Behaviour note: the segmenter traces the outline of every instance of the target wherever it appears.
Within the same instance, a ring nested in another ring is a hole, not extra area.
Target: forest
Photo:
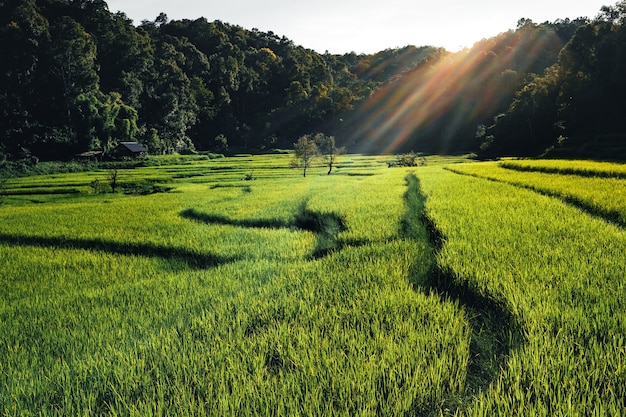
[[[435,46],[408,46],[371,53],[322,54],[274,33],[209,19],[171,20],[163,13],[152,21],[134,22],[122,12],[112,13],[104,0],[0,0],[0,416],[477,416],[623,416],[626,409],[626,101],[626,0],[601,8],[596,16],[537,23],[521,17],[515,29],[480,40],[458,53]],[[143,156],[116,155],[121,145]]]
[[[603,7],[596,16],[537,23],[521,17],[516,29],[478,41],[470,48],[454,53],[435,46],[409,46],[381,51],[375,54],[320,54],[274,33],[245,28],[217,20],[169,20],[165,14],[136,25],[123,12],[112,13],[104,0],[1,0],[0,5],[0,147],[0,165],[15,161],[69,160],[88,150],[102,150],[106,156],[121,141],[140,141],[152,154],[191,153],[200,151],[223,152],[236,149],[263,150],[290,148],[301,135],[319,133],[335,137],[338,144],[353,152],[380,154],[412,151],[443,154],[474,152],[480,159],[507,156],[582,156],[613,160],[626,157],[626,1]]]

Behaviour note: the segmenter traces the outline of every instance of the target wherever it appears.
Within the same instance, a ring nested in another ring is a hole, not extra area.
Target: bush
[[[111,188],[109,183],[99,179],[95,179],[90,183],[90,187],[91,187],[94,194],[100,194],[107,193],[111,192]]]
[[[388,163],[388,167],[405,167],[426,166],[426,158],[420,155],[413,152],[398,155],[394,161]]]
[[[118,185],[124,194],[133,195],[145,195],[166,192],[170,191],[172,187],[167,187],[153,182],[148,180],[141,180],[143,181],[129,182]]]
[[[0,178],[0,205],[2,204],[4,199],[6,196],[6,185],[7,179],[5,178]]]

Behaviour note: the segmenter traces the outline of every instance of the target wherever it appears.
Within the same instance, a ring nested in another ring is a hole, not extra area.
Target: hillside
[[[35,0],[0,2],[0,82],[0,162],[70,159],[79,153],[96,149],[108,152],[121,141],[139,141],[154,154],[191,152],[198,150],[289,148],[301,134],[317,132],[333,135],[353,152],[381,153],[407,151],[446,153],[474,151],[487,158],[503,155],[536,155],[571,138],[570,144],[597,141],[597,136],[622,135],[616,147],[622,149],[625,103],[624,2],[605,10],[593,21],[584,18],[540,23],[521,18],[517,29],[478,42],[471,48],[454,54],[434,46],[408,46],[368,55],[347,54],[341,55],[319,54],[276,34],[205,19],[169,21],[165,14],[136,26],[122,13],[111,13],[105,1]]]

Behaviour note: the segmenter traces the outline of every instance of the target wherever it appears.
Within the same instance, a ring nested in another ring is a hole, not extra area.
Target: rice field
[[[620,163],[596,161],[584,160],[549,160],[509,160],[498,164],[504,168],[522,171],[533,171],[562,174],[572,174],[584,176],[615,178],[626,178],[626,165]]]
[[[564,161],[521,161],[497,163],[461,164],[448,168],[455,172],[480,177],[512,184],[561,199],[568,203],[578,206],[589,213],[599,216],[622,226],[626,226],[626,176],[622,176],[620,172],[626,172],[623,165],[612,163],[586,162],[590,165],[585,167],[584,162],[573,161],[569,164]],[[546,171],[545,167],[550,167],[550,171]]]
[[[427,199],[426,210],[446,241],[437,257],[441,268],[448,269],[451,277],[504,304],[520,324],[523,340],[517,349],[512,349],[500,375],[488,390],[483,391],[462,415],[620,416],[626,408],[626,307],[625,264],[626,236],[623,228],[555,198],[543,195],[518,185],[527,181],[518,178],[515,184],[494,181],[487,178],[501,178],[502,170],[494,164],[454,166],[456,172],[471,173],[476,176],[461,175],[445,169],[427,169],[419,175]],[[561,184],[557,175],[551,180],[543,184]]]
[[[95,179],[107,185],[110,170],[10,179],[5,183],[0,211],[0,414],[10,416],[322,415],[367,416],[619,415],[626,407],[625,233],[622,225],[605,219],[557,193],[583,200],[594,192],[567,185],[582,175],[512,171],[491,163],[463,164],[461,160],[432,157],[424,168],[387,168],[388,157],[345,155],[330,177],[321,165],[306,176],[289,167],[290,155],[241,155],[224,158],[164,158],[156,165],[117,171],[118,193],[93,187]],[[619,210],[603,186],[596,186],[598,206],[608,211]],[[514,180],[502,176],[509,172],[532,176]],[[534,175],[549,175],[542,188]],[[621,180],[597,175],[590,180]]]

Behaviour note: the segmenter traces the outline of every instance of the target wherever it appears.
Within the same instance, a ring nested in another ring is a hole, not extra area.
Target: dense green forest
[[[538,155],[549,149],[558,154],[598,143],[621,149],[626,141],[626,1],[603,8],[595,18],[564,19],[540,24],[521,18],[516,29],[476,43],[473,47],[456,53],[432,46],[392,48],[375,54],[319,54],[276,34],[205,19],[170,21],[164,14],[136,26],[124,13],[111,13],[104,0],[0,0],[0,139],[0,165],[10,161],[67,160],[84,151],[98,149],[108,152],[120,141],[140,141],[153,154],[250,148],[255,149],[290,148],[300,135],[319,132],[336,137],[337,143],[352,152],[476,152],[479,156]]]

